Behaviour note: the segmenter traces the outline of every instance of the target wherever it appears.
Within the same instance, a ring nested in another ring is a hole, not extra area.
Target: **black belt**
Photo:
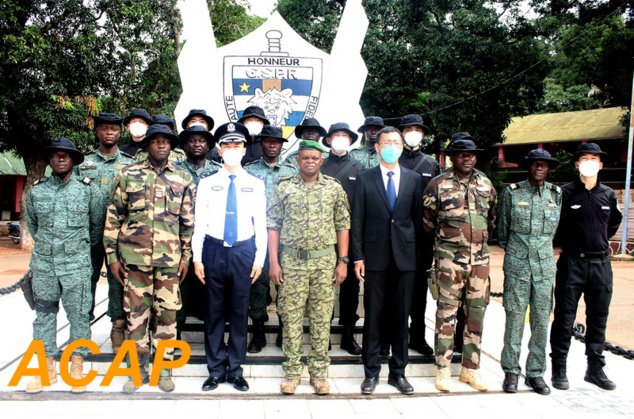
[[[580,259],[601,259],[609,256],[609,251],[591,252],[580,251],[576,250],[578,251],[574,251],[566,252],[571,256],[569,257]]]
[[[225,241],[208,235],[205,236],[205,241],[209,240],[210,241],[214,243],[224,247]],[[246,240],[241,241],[237,241],[231,246],[230,247],[234,248],[242,246],[251,243],[254,239],[253,235],[252,237]]]

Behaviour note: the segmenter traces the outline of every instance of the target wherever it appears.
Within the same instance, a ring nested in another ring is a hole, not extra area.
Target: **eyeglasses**
[[[394,140],[390,141],[382,141],[378,144],[382,147],[392,146],[396,145],[398,146],[402,146],[402,141]]]

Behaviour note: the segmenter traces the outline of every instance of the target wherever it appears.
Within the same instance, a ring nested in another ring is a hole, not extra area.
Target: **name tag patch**
[[[581,205],[571,205],[570,208],[573,209],[577,209],[581,208]]]
[[[241,190],[243,192],[253,192],[253,188],[249,187],[242,187]]]
[[[611,208],[608,206],[602,206],[601,209],[604,210],[608,210]]]
[[[527,202],[521,201],[523,202],[518,202],[517,205],[520,206],[529,206],[529,202]]]
[[[215,185],[214,187],[213,185],[211,189],[214,191],[220,191],[224,189],[224,187],[222,186]]]
[[[349,180],[353,181],[356,180],[356,177],[349,177]]]
[[[422,176],[425,177],[431,177],[433,176],[429,173],[422,173]]]

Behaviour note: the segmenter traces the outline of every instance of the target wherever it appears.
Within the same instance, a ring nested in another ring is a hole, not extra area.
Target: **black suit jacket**
[[[358,175],[352,209],[352,261],[364,260],[366,270],[379,271],[386,269],[392,254],[397,268],[401,271],[414,271],[416,267],[417,236],[421,233],[422,179],[420,175],[401,166],[401,174],[396,204],[393,213],[389,210],[387,195],[381,175],[380,165],[362,172]]]

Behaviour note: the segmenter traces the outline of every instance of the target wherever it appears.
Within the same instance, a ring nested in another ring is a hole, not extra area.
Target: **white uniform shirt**
[[[226,206],[231,173],[223,167],[215,173],[201,179],[197,189],[195,208],[195,223],[192,241],[193,262],[202,262],[202,252],[205,236],[208,235],[216,239],[223,240],[224,234]],[[253,265],[263,267],[267,249],[266,206],[265,186],[263,181],[241,168],[235,174],[235,179],[238,219],[237,241],[247,240],[255,235],[256,254]],[[225,246],[229,247],[226,241]]]

